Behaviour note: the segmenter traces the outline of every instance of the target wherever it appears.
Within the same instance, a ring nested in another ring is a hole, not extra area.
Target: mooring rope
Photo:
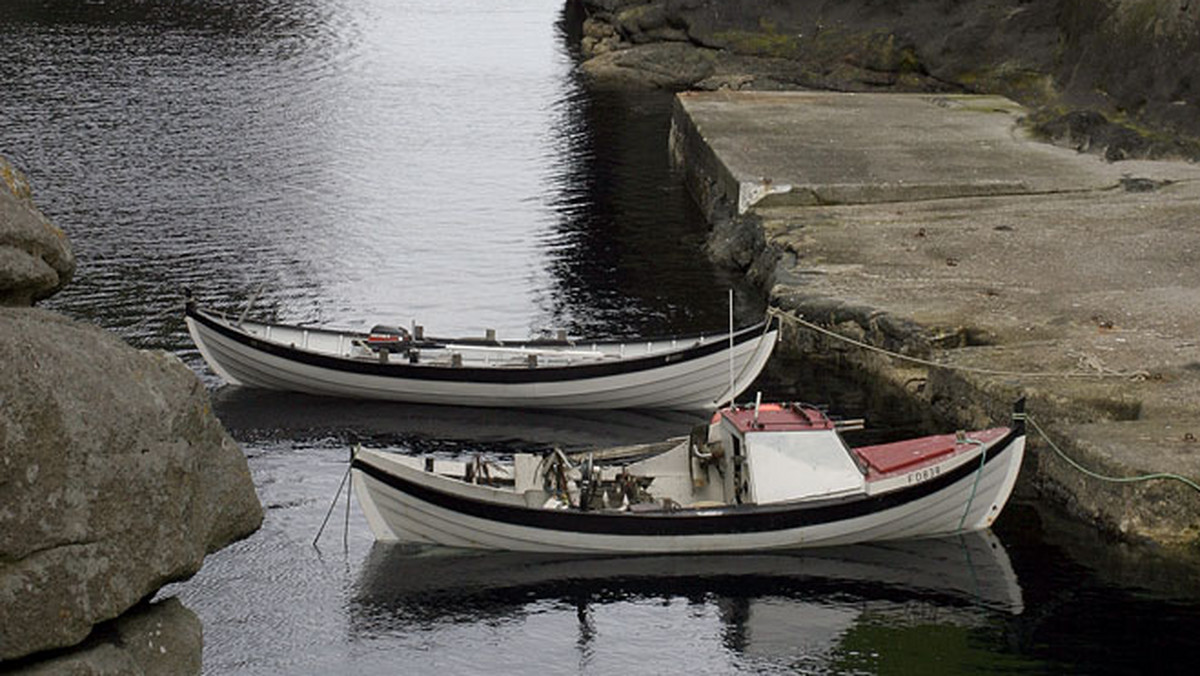
[[[1116,477],[1104,475],[1087,468],[1070,457],[1052,441],[1044,430],[1039,426],[1034,418],[1026,414],[1014,414],[1014,420],[1024,420],[1030,424],[1057,455],[1078,471],[1094,479],[1112,483],[1131,483],[1162,479],[1178,481],[1200,493],[1200,484],[1184,476],[1172,473],[1155,473],[1126,477]]]
[[[350,460],[340,483],[322,523],[312,543],[314,547],[318,547],[318,542],[325,529],[339,497],[348,480],[351,480],[351,471],[353,467],[353,462],[361,447],[357,444],[351,447]],[[347,490],[346,520],[344,525],[343,540],[344,546],[348,546],[349,508],[350,494],[350,490]]]
[[[803,319],[794,313],[775,307],[769,307],[767,313],[832,338],[896,359],[926,366],[981,374],[1014,377],[1115,377],[1131,379],[1145,378],[1148,374],[1142,371],[1132,373],[1111,371],[1087,372],[1074,371],[1066,372],[1023,372],[988,369],[941,363],[902,354],[848,337]],[[1130,483],[1154,480],[1177,480],[1200,493],[1200,484],[1182,475],[1171,473],[1153,473],[1128,477],[1111,477],[1092,471],[1071,458],[1057,446],[1031,416],[1023,413],[1014,413],[1013,420],[1026,420],[1056,454],[1073,468],[1090,477],[1110,483]]]
[[[980,465],[976,472],[970,495],[960,520],[958,530],[962,530],[976,494],[979,481],[982,475],[986,463],[987,453],[987,449],[984,443],[978,440],[969,438],[964,438],[962,443],[970,443],[980,447]]]
[[[1061,377],[1065,378],[1082,377],[1096,378],[1105,377],[1114,377],[1130,379],[1142,379],[1149,375],[1146,371],[1124,372],[1098,370],[1093,372],[1085,371],[1064,371],[1058,372],[1036,371],[1012,371],[981,368],[943,363],[903,354],[854,339],[808,321],[792,312],[776,307],[769,307],[767,313],[827,336],[866,350],[871,351],[899,360],[930,367],[987,375],[1011,377]]]

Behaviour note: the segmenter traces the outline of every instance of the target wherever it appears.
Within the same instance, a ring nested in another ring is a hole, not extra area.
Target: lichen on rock
[[[169,352],[136,350],[103,330],[37,308],[0,308],[0,537],[0,661],[73,644],[88,636],[95,624],[117,617],[168,582],[187,578],[199,570],[205,555],[257,530],[263,515],[243,454],[212,413],[205,389],[189,368]]]
[[[27,306],[52,295],[69,283],[75,271],[75,258],[65,233],[46,219],[33,203],[31,190],[27,178],[6,160],[0,156],[0,305],[13,306]]]
[[[11,676],[58,676],[64,674],[131,674],[180,676],[186,674],[200,674],[202,670],[202,628],[199,618],[174,597],[155,602],[140,604],[133,610],[112,621],[103,623],[76,649],[41,660],[20,661],[14,666],[6,666],[5,673]]]

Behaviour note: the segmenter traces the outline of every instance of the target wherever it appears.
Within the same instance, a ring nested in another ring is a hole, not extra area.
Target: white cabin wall
[[[746,435],[748,473],[750,478],[750,495],[758,505],[802,499],[860,493],[865,490],[865,478],[836,432],[832,430],[814,430],[790,432],[751,432]]]

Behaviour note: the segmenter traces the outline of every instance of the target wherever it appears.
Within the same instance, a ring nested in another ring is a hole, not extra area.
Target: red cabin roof
[[[764,403],[757,409],[757,416],[753,406],[721,409],[716,415],[722,416],[733,424],[740,432],[785,431],[826,430],[834,429],[834,423],[822,412],[815,408],[792,403]]]

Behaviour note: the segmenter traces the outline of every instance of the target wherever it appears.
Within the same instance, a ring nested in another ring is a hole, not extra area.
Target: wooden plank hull
[[[511,490],[471,484],[425,471],[418,459],[366,450],[359,452],[352,465],[354,489],[377,539],[471,548],[535,552],[676,554],[779,550],[937,536],[989,528],[1011,495],[1024,453],[1024,429],[1014,429],[972,451],[953,455],[904,480],[903,484],[873,493],[870,486],[860,495],[772,504],[685,508],[672,511],[638,512],[583,511],[529,506]]]
[[[212,370],[230,384],[342,397],[467,406],[528,408],[593,409],[641,408],[707,410],[730,398],[731,361],[734,397],[748,387],[763,369],[779,336],[775,324],[764,324],[735,332],[731,349],[728,336],[624,343],[598,343],[561,350],[531,345],[506,344],[495,347],[448,346],[435,352],[460,354],[459,364],[431,362],[413,364],[393,357],[385,363],[353,352],[352,344],[365,336],[289,326],[236,321],[191,307],[185,320],[195,343]],[[527,354],[523,359],[537,366],[515,367],[499,360]]]

